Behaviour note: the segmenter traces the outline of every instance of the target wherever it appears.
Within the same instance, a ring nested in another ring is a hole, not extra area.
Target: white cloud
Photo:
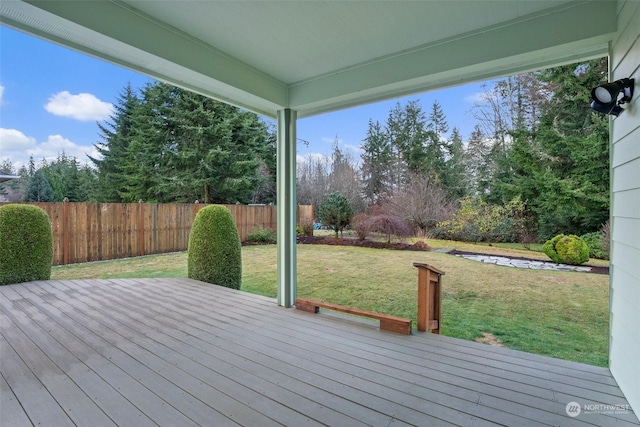
[[[0,128],[0,152],[4,153],[19,153],[32,148],[36,145],[36,139],[27,136],[19,130],[14,129],[10,129]]]
[[[81,93],[74,95],[65,90],[57,93],[50,97],[48,102],[45,106],[46,111],[52,114],[59,116],[67,117],[82,121],[99,121],[108,119],[113,111],[113,104],[102,101],[92,94],[86,93]]]
[[[66,155],[76,157],[80,164],[90,163],[87,155],[97,158],[100,156],[95,147],[80,145],[60,135],[49,135],[46,141],[37,143],[35,138],[27,136],[20,131],[13,129],[6,129],[0,128],[0,161],[9,159],[16,170],[23,166],[28,164],[29,158],[32,155],[37,164],[44,159],[49,162],[57,159],[58,155],[64,152]]]

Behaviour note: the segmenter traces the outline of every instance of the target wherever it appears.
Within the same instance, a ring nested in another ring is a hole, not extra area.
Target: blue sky
[[[41,159],[53,160],[62,152],[75,156],[82,162],[88,162],[86,155],[96,155],[93,145],[100,140],[97,122],[108,120],[112,105],[127,83],[138,89],[153,80],[143,75],[11,29],[0,25],[0,162],[8,158],[17,168],[28,161],[31,154],[38,163]],[[310,154],[329,155],[336,136],[342,149],[351,149],[357,158],[360,153],[358,149],[366,135],[369,120],[384,122],[389,112],[397,102],[419,99],[424,111],[428,113],[435,99],[441,104],[450,126],[459,128],[465,141],[472,130],[474,121],[470,111],[482,88],[482,82],[381,102],[298,120],[298,138],[309,141],[308,145],[298,144],[298,155],[304,157]]]

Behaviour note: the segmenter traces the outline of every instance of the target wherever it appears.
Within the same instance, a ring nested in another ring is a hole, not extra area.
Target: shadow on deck
[[[369,324],[329,315],[315,315],[276,306],[275,300],[181,278],[173,279],[80,280],[32,282],[1,287],[0,426],[44,425],[49,426],[83,425],[242,426],[309,425],[352,426],[444,425],[575,426],[640,425],[608,369],[601,368],[430,334],[416,333],[406,336],[381,331]],[[578,402],[583,412],[572,418],[566,413],[569,402]]]

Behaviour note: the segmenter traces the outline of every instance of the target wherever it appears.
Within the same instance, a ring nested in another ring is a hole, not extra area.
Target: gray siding
[[[635,94],[631,105],[626,107],[624,113],[612,120],[612,151],[611,155],[612,179],[612,206],[611,210],[612,238],[610,369],[635,412],[640,413],[640,364],[638,360],[640,353],[640,1],[619,1],[618,33],[611,47],[611,72],[613,80],[628,77],[636,78]]]

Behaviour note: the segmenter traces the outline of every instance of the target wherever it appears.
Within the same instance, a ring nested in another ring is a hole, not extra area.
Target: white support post
[[[285,307],[293,306],[296,298],[297,276],[296,228],[297,220],[296,173],[296,126],[297,114],[295,110],[286,109],[278,111],[277,146],[277,267],[278,280],[277,299],[278,305]]]

